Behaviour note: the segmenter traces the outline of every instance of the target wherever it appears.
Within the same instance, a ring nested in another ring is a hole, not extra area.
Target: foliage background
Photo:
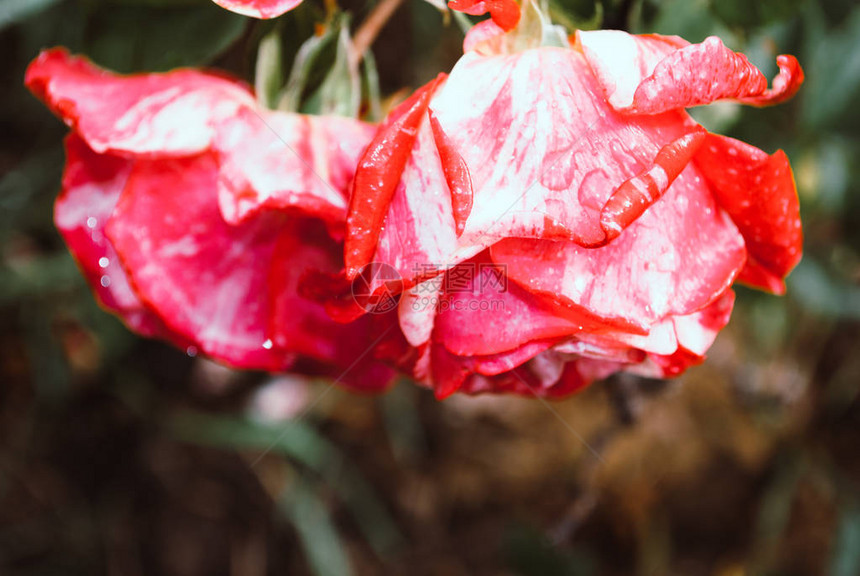
[[[782,146],[792,159],[800,192],[806,240],[805,259],[790,278],[785,299],[741,290],[735,315],[705,365],[670,383],[616,378],[549,408],[536,401],[507,398],[453,398],[442,403],[407,383],[378,399],[331,391],[299,420],[271,419],[306,409],[326,384],[236,373],[132,335],[96,306],[52,225],[52,203],[61,179],[63,126],[22,88],[23,69],[42,47],[63,44],[110,68],[127,72],[202,65],[223,68],[251,81],[257,44],[271,26],[229,14],[205,0],[0,0],[0,332],[0,575],[131,575],[403,574],[422,575],[858,575],[860,568],[860,108],[860,8],[851,0],[604,0],[558,0],[553,16],[574,24],[676,34],[695,42],[716,33],[773,76],[776,53],[798,54],[808,83],[791,103],[763,111],[722,104],[696,113],[711,128],[772,151]],[[384,94],[418,85],[457,60],[462,35],[426,2],[407,0],[374,45]],[[280,21],[288,57],[312,31],[323,5],[310,0]],[[359,23],[371,6],[356,0],[343,4]]]

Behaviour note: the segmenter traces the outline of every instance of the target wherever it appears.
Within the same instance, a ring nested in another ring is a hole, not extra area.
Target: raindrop
[[[86,223],[87,227],[91,229],[93,229],[97,226],[98,222],[96,218],[91,216],[87,218]]]
[[[102,287],[107,288],[111,285],[111,280],[109,276],[105,275],[102,275],[100,279],[100,283]]]
[[[198,352],[197,348],[194,346],[189,346],[186,350],[187,355],[192,358],[196,356]]]
[[[101,257],[98,262],[100,268],[106,268],[109,266],[110,262],[109,258],[105,257]]]
[[[267,350],[271,350],[273,347],[273,343],[271,339],[267,339],[262,345],[263,348]]]

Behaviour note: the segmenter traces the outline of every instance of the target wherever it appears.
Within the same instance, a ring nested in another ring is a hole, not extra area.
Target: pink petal
[[[532,341],[551,339],[573,334],[582,328],[569,319],[559,315],[517,285],[507,281],[505,269],[485,260],[475,259],[461,264],[446,273],[440,307],[435,323],[434,340],[443,344],[447,350],[459,356],[485,356],[508,352]]]
[[[342,223],[345,219],[349,188],[360,156],[375,131],[374,127],[351,119],[332,116],[312,116],[274,112],[264,112],[246,107],[219,126],[218,137],[215,143],[220,165],[219,202],[222,214],[229,224],[237,224],[265,209],[293,210],[334,223]]]
[[[571,242],[556,242],[521,239],[507,239],[493,246],[490,253],[497,264],[506,266],[508,277],[531,292],[551,301],[574,304],[601,318],[640,327],[646,330],[655,323],[670,315],[687,314],[706,306],[730,285],[745,261],[744,241],[728,217],[717,205],[706,183],[695,167],[689,165],[669,189],[665,196],[613,242],[601,248],[588,249]]]
[[[187,155],[203,151],[210,146],[218,122],[231,116],[242,106],[256,106],[252,93],[239,82],[223,77],[191,70],[179,70],[162,74],[117,75],[97,67],[83,57],[70,55],[62,48],[44,51],[29,65],[25,80],[26,86],[97,152],[124,155]]]
[[[503,38],[506,32],[491,19],[487,19],[476,24],[466,33],[463,44],[463,52],[466,53],[472,51],[486,52],[490,54],[495,53],[501,53],[501,48],[498,44]]]
[[[660,149],[651,166],[645,171],[621,184],[613,193],[601,210],[600,224],[606,237],[606,242],[613,240],[664,195],[671,185],[689,162],[704,140],[706,133],[704,129],[698,127],[692,131]]]
[[[230,226],[222,218],[217,206],[217,163],[211,154],[191,158],[137,162],[107,228],[108,237],[115,247],[141,299],[174,331],[193,342],[208,355],[239,368],[275,371],[286,369],[292,358],[271,341],[268,326],[270,311],[267,297],[270,265],[276,240],[285,223],[282,215],[270,214],[239,226]]]
[[[674,317],[673,322],[679,345],[697,355],[703,356],[713,343],[718,333],[728,324],[733,308],[735,300],[735,294],[733,290],[729,289],[704,309],[692,314]]]
[[[802,233],[797,192],[790,164],[784,152],[780,151],[770,155],[748,144],[726,137],[709,134],[705,144],[696,155],[695,162],[711,185],[718,203],[732,218],[745,239],[749,260],[739,279],[779,295],[784,292],[784,279],[802,257]]]
[[[247,16],[263,19],[275,18],[293,9],[301,4],[302,0],[213,0],[216,4],[233,12]]]
[[[394,267],[407,282],[407,287],[445,268],[457,246],[456,227],[449,187],[429,121],[425,121],[418,127],[414,143],[396,186],[385,220],[385,227],[380,231],[374,259]]]
[[[275,247],[269,282],[269,297],[271,301],[270,334],[275,347],[297,353],[317,361],[323,372],[354,389],[367,391],[384,390],[392,380],[393,372],[375,360],[372,349],[379,335],[378,324],[373,316],[365,316],[352,323],[344,324],[336,322],[328,315],[324,306],[301,296],[300,286],[309,271],[318,270],[333,272],[338,270],[342,264],[342,246],[330,238],[322,222],[309,219],[292,219],[283,229]]]
[[[689,42],[677,36],[645,35],[633,35],[617,30],[600,30],[596,31],[576,31],[575,36],[575,46],[583,52],[594,74],[600,81],[607,99],[614,108],[621,109],[629,105],[639,84],[652,73],[657,64],[671,54],[682,48],[689,46]]]
[[[494,23],[505,31],[509,31],[515,28],[519,22],[520,18],[520,7],[515,0],[449,0],[448,3],[449,8],[472,15],[481,15],[489,12]]]
[[[473,205],[473,193],[471,179],[468,167],[460,154],[431,111],[428,111],[430,123],[442,168],[451,196],[453,215],[458,236],[462,234]]]
[[[399,181],[406,167],[419,130],[423,126],[430,98],[445,75],[439,75],[436,79],[416,91],[411,98],[400,105],[380,128],[362,156],[356,172],[347,219],[347,233],[345,245],[345,261],[347,278],[352,280],[372,261],[376,246]]]
[[[655,39],[626,35],[621,32],[578,33],[578,39],[589,62],[602,84],[607,97],[615,109],[632,114],[656,114],[667,111],[701,105],[723,99],[731,99],[754,105],[776,104],[793,96],[803,82],[803,73],[794,56],[783,55],[778,57],[780,73],[774,80],[772,89],[768,89],[766,77],[743,55],[730,50],[716,37],[710,37],[700,44],[681,46],[670,52],[668,44],[660,47]]]
[[[132,167],[132,162],[115,156],[95,154],[78,136],[70,135],[66,140],[67,161],[63,178],[63,189],[56,201],[54,217],[56,225],[100,303],[108,310],[116,314],[133,330],[145,336],[179,340],[140,300],[130,285],[113,247],[104,234],[105,226],[114,210]]]
[[[472,53],[463,56],[430,106],[470,170],[474,193],[474,204],[455,255],[470,255],[504,237],[514,236],[552,239],[567,238],[583,245],[595,245],[607,242],[607,233],[601,225],[601,212],[612,194],[630,179],[647,175],[661,152],[689,134],[688,119],[681,114],[668,114],[655,117],[628,117],[617,114],[604,100],[601,89],[581,53],[574,50],[542,48],[508,56],[487,57]],[[683,162],[672,168],[677,172]]]

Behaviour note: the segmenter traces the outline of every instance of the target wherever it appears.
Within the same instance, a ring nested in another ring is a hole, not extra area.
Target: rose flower
[[[804,77],[794,57],[778,56],[780,72],[772,84],[742,55],[727,49],[717,37],[692,45],[678,37],[636,36],[617,31],[578,32],[569,40],[527,1],[520,19],[508,18],[498,3],[459,1],[450,7],[491,12],[493,18],[475,26],[465,40],[466,53],[447,76],[441,75],[391,113],[359,162],[349,209],[345,255],[347,278],[355,278],[371,263],[396,269],[405,281],[398,318],[411,352],[400,351],[395,361],[443,397],[454,392],[507,391],[551,396],[565,394],[621,369],[653,377],[672,376],[701,361],[719,330],[728,322],[734,299],[731,285],[737,280],[777,294],[784,290],[783,279],[802,257],[798,199],[789,162],[782,150],[770,155],[748,144],[707,132],[684,109],[726,99],[758,106],[779,103],[795,93]],[[454,291],[449,277],[471,275],[471,279]]]
[[[275,18],[297,7],[303,0],[213,0],[216,4],[233,12],[251,17],[263,19]]]
[[[299,283],[308,270],[338,271],[342,266],[342,242],[348,188],[358,158],[374,131],[371,126],[349,118],[301,115],[261,109],[244,84],[221,75],[191,70],[124,76],[108,72],[59,48],[43,52],[28,68],[25,85],[73,130],[66,140],[67,163],[55,212],[56,224],[101,304],[142,335],[163,338],[192,352],[198,351],[237,368],[276,371],[289,369],[338,375],[349,366],[347,384],[360,389],[382,389],[390,380],[391,372],[365,353],[380,318],[368,317],[347,325],[331,321],[322,306],[299,296]]]

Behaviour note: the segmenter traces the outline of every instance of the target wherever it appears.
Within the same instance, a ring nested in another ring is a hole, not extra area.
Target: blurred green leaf
[[[652,32],[662,34],[679,35],[691,42],[700,42],[710,35],[718,35],[730,46],[733,42],[733,35],[711,15],[708,0],[667,0],[658,4],[655,18],[650,22],[644,22],[639,25],[644,28],[635,30],[637,32]]]
[[[321,35],[314,35],[302,44],[297,53],[290,71],[289,77],[278,102],[278,109],[287,111],[298,112],[301,107],[303,97],[311,84],[312,76],[319,65],[324,59],[325,52],[334,45],[338,36],[338,29],[329,25]]]
[[[842,512],[837,533],[832,566],[830,572],[830,576],[855,576],[860,573],[860,506],[851,506]]]
[[[348,576],[353,573],[345,547],[329,518],[330,512],[305,480],[301,480],[292,484],[284,493],[278,504],[285,516],[290,519],[291,523],[298,533],[312,570],[316,576]]]
[[[12,267],[8,265],[0,265],[0,304],[28,301],[46,297],[60,292],[72,290],[83,286],[83,280],[79,271],[73,260],[67,252],[60,252],[52,255],[43,255]]]
[[[310,98],[317,101],[310,111],[317,112],[323,115],[338,115],[354,118],[358,116],[361,100],[361,78],[358,68],[358,62],[349,32],[349,20],[346,16],[340,19],[337,39],[335,60],[333,64],[315,97]]]
[[[790,294],[807,309],[823,317],[842,318],[855,320],[860,319],[860,287],[838,282],[827,273],[822,266],[809,257],[805,257],[787,280]]]
[[[255,69],[255,89],[258,100],[262,106],[274,109],[277,105],[278,95],[282,87],[283,79],[283,73],[280,32],[276,29],[267,34],[261,41],[258,48]]]
[[[710,5],[711,11],[726,24],[733,27],[753,28],[762,26],[795,16],[806,0],[757,0],[753,2],[746,0],[711,0]]]
[[[62,0],[0,0],[0,30],[33,16],[51,6],[60,2]]]
[[[101,65],[122,72],[149,71],[163,71],[182,66],[201,66],[209,63],[241,37],[249,20],[209,3],[199,6],[178,6],[151,8],[139,6],[121,6],[108,10],[95,9],[87,22],[87,36],[89,40],[84,48],[85,52]]]
[[[195,443],[223,448],[263,451],[269,450],[285,455],[318,474],[335,491],[352,513],[366,537],[377,553],[383,556],[400,545],[400,536],[389,516],[368,484],[350,465],[339,450],[311,427],[299,421],[286,422],[280,426],[223,416],[213,416],[200,413],[185,412],[169,423],[170,430],[178,437]]]
[[[858,126],[860,118],[856,113],[855,103],[860,95],[860,7],[854,9],[848,18],[839,29],[827,29],[821,11],[811,3],[806,19],[808,55],[804,64],[808,75],[802,94],[803,116],[808,125],[817,128]]]

